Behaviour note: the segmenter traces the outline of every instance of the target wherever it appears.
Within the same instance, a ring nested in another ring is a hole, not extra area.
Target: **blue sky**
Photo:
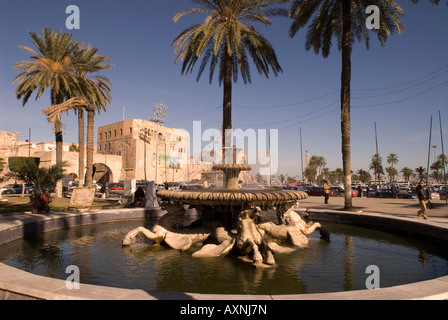
[[[15,96],[13,80],[16,74],[12,64],[29,58],[29,54],[17,47],[21,45],[32,46],[28,31],[39,33],[45,27],[72,33],[78,41],[84,41],[100,49],[99,53],[110,57],[115,68],[102,74],[112,80],[112,108],[96,117],[96,127],[122,120],[125,105],[125,118],[150,119],[155,103],[162,103],[169,106],[167,126],[192,130],[193,121],[202,121],[202,130],[221,127],[222,113],[222,89],[216,81],[209,85],[207,74],[196,83],[197,69],[188,76],[181,75],[181,64],[173,65],[176,56],[170,48],[172,42],[179,33],[196,22],[202,22],[204,16],[198,15],[183,18],[176,24],[172,19],[176,13],[195,6],[189,0],[146,1],[142,0],[119,1],[93,0],[85,1],[69,0],[0,0],[0,131],[19,132],[19,140],[28,139],[28,130],[32,128],[32,141],[54,141],[54,135],[41,110],[49,106],[49,96],[36,101],[33,96],[24,108]],[[432,145],[437,145],[436,153],[441,154],[440,130],[438,114],[441,110],[446,154],[448,146],[448,7],[445,2],[436,7],[427,1],[417,6],[407,1],[397,1],[404,9],[404,34],[391,36],[385,47],[381,46],[373,34],[368,52],[364,44],[356,43],[352,54],[352,170],[368,169],[372,155],[376,153],[374,123],[377,123],[379,152],[385,160],[390,153],[396,153],[399,158],[398,168],[427,166],[430,119],[433,115]],[[252,84],[245,85],[241,80],[233,87],[233,128],[279,129],[279,174],[297,175],[301,172],[300,143],[300,127],[302,131],[303,151],[325,157],[330,170],[342,168],[339,100],[341,57],[335,45],[327,59],[305,50],[305,29],[292,39],[288,37],[289,20],[277,18],[269,29],[260,24],[255,27],[272,43],[284,72],[278,76],[267,79],[252,68]],[[63,117],[64,141],[77,143],[77,118],[73,113]],[[80,30],[66,30],[65,22],[69,15],[64,12],[69,5],[78,5],[80,13]],[[431,148],[431,163],[435,153]]]

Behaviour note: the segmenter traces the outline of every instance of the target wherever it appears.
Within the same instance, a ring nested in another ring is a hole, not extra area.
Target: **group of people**
[[[142,186],[138,186],[137,189],[134,194],[134,205],[137,207],[151,207],[155,208],[159,206],[158,204],[156,192],[155,182],[153,181],[152,181],[148,183],[146,193]]]

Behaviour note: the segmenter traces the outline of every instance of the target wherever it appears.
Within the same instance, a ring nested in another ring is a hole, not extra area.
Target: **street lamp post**
[[[158,103],[160,104],[155,104],[154,111],[154,115],[151,119],[151,121],[157,123],[157,128],[156,149],[156,176],[155,181],[157,185],[158,182],[158,168],[159,148],[159,126],[164,124],[168,120],[164,119],[169,115],[164,111],[168,110],[168,106]]]

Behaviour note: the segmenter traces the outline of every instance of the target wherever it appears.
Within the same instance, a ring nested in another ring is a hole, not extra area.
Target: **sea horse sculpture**
[[[299,205],[298,201],[294,204],[287,206],[283,206],[283,212],[278,212],[278,217],[282,224],[278,225],[270,222],[260,224],[257,226],[274,238],[284,240],[289,240],[295,247],[305,247],[308,243],[308,236],[312,234],[315,230],[319,230],[322,237],[328,238],[330,234],[328,230],[318,222],[312,222],[306,223],[295,210]]]
[[[273,253],[289,252],[295,249],[281,246],[275,242],[267,242],[265,235],[285,241],[289,240],[295,247],[305,247],[308,243],[307,236],[318,229],[322,235],[329,236],[328,232],[321,224],[313,222],[307,223],[293,210],[298,207],[298,202],[285,206],[279,207],[277,213],[281,224],[276,224],[269,222],[258,224],[256,222],[262,210],[257,206],[253,206],[239,212],[236,232],[228,232],[220,221],[202,221],[198,225],[194,223],[187,227],[183,226],[185,210],[183,205],[179,201],[173,204],[169,202],[162,202],[161,207],[168,212],[149,230],[143,227],[136,228],[128,233],[123,240],[123,246],[130,246],[132,242],[140,233],[153,242],[157,244],[163,243],[174,249],[184,251],[190,249],[194,243],[205,243],[201,248],[192,254],[193,257],[203,258],[210,257],[218,257],[226,255],[233,250],[242,260],[250,262],[257,267],[268,267],[276,265]]]

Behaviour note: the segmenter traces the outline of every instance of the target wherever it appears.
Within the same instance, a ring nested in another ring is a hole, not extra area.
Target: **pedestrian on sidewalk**
[[[357,196],[361,198],[363,195],[363,190],[361,184],[359,184],[357,188],[357,192],[358,192]]]
[[[421,208],[417,213],[418,213],[418,218],[421,218],[423,215],[423,219],[428,219],[427,212],[427,206],[429,199],[428,191],[426,187],[425,188],[425,184],[424,180],[421,180],[419,185],[417,186],[416,190],[419,201]]]
[[[330,195],[330,187],[327,180],[324,180],[324,184],[323,189],[324,187],[325,204],[328,204],[328,202]]]

